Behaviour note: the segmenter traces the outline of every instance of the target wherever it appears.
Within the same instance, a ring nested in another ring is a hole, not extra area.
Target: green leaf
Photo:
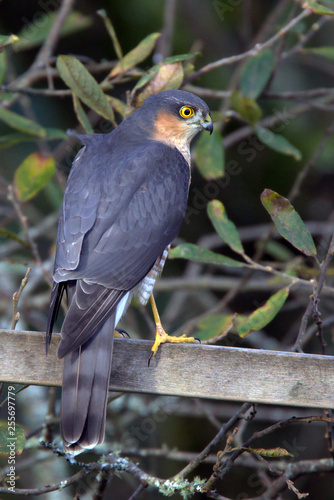
[[[147,58],[153,50],[157,39],[160,35],[160,33],[152,33],[142,40],[137,46],[124,56],[121,60],[112,70],[109,77],[112,78],[124,73],[134,66],[138,64]]]
[[[100,15],[104,22],[105,26],[112,41],[114,49],[118,59],[122,59],[123,55],[123,52],[120,44],[114,27],[111,21],[108,17],[106,12],[105,9],[101,9],[97,11],[97,14]]]
[[[327,1],[329,2],[324,1],[320,2],[313,0],[305,0],[302,5],[302,7],[306,9],[310,9],[313,12],[320,15],[334,15],[334,6],[332,7],[325,7],[327,6],[322,4],[326,4],[326,3],[331,5],[331,2]]]
[[[202,133],[197,142],[195,148],[195,161],[198,169],[203,177],[208,180],[216,179],[224,175],[225,161],[225,155],[223,147],[223,142],[221,134],[218,130],[214,130],[212,134]]]
[[[245,322],[238,326],[238,332],[240,337],[244,337],[253,331],[261,330],[263,328],[272,321],[277,314],[283,306],[289,294],[289,287],[280,290],[270,297],[268,301],[261,307],[255,310],[245,321]]]
[[[5,237],[3,238],[10,239],[16,241],[26,248],[30,248],[30,245],[14,233],[6,229],[2,228],[0,228],[0,237]]]
[[[169,253],[169,258],[181,258],[194,261],[199,262],[221,266],[232,267],[249,267],[248,265],[242,262],[235,260],[223,255],[218,254],[209,250],[202,248],[190,243],[184,243],[179,245],[175,248],[171,249]]]
[[[41,45],[47,37],[58,15],[58,11],[49,13],[39,15],[37,23],[33,21],[29,24],[25,25],[23,29],[18,34],[19,40],[15,45],[15,50],[27,50]],[[62,37],[79,32],[91,26],[93,22],[93,18],[89,16],[85,16],[79,12],[73,10],[67,17],[61,29],[60,35]]]
[[[216,314],[203,319],[199,322],[197,326],[200,329],[196,332],[196,336],[203,340],[212,339],[216,337],[222,338],[227,334],[234,325],[235,321],[235,314],[226,315],[220,314]]]
[[[94,131],[88,118],[82,106],[79,98],[73,93],[72,94],[73,102],[73,106],[78,120],[81,125],[86,133],[88,134],[92,134],[95,132]]]
[[[40,125],[16,113],[5,108],[0,108],[0,120],[4,122],[12,128],[19,131],[42,138],[46,137],[46,130]]]
[[[198,52],[192,52],[194,53],[189,53],[176,55],[168,57],[165,60],[164,58],[163,64],[171,64],[176,62],[180,62],[195,58],[197,56],[201,54]]]
[[[294,157],[297,161],[301,160],[302,156],[301,152],[294,146],[283,136],[274,133],[268,129],[262,128],[255,125],[255,130],[256,134],[261,141],[265,145],[273,150],[286,155]]]
[[[327,59],[334,60],[334,47],[332,46],[324,46],[322,47],[311,48],[303,49],[301,52],[304,54],[310,54],[327,58]]]
[[[0,423],[0,455],[17,455],[21,454],[24,449],[26,442],[24,431],[22,427],[14,422],[13,426],[9,426],[7,421],[2,420]]]
[[[2,50],[4,46],[5,47],[14,43],[17,43],[19,39],[17,35],[12,34],[10,35],[0,35],[0,50]]]
[[[6,54],[5,51],[1,51],[3,52],[0,52],[0,84],[2,84],[4,82],[6,74],[7,68]]]
[[[45,156],[38,152],[29,155],[21,164],[17,169],[14,176],[14,184],[18,198],[23,202],[27,201],[34,197],[40,190],[44,188],[49,181],[54,176],[56,166],[53,157]]]
[[[140,107],[148,96],[158,93],[165,90],[171,90],[178,89],[181,85],[184,78],[183,68],[181,62],[178,62],[170,64],[160,64],[155,67],[158,69],[152,68],[152,75],[145,75],[146,79],[141,79],[132,91],[133,99],[133,103],[135,107]]]
[[[232,221],[229,220],[224,206],[219,200],[213,200],[208,203],[207,208],[207,212],[210,219],[215,229],[218,234],[229,246],[233,250],[237,253],[242,255],[245,253],[239,234],[235,225]]]
[[[238,91],[234,91],[231,96],[230,100],[232,108],[240,114],[247,122],[251,124],[255,124],[262,116],[262,111],[258,104],[250,97],[245,97]]]
[[[105,118],[115,124],[114,114],[111,106],[101,88],[95,79],[87,70],[79,60],[72,56],[63,55],[57,57],[57,68],[61,77],[68,87],[88,106]]]
[[[266,86],[275,66],[275,58],[274,54],[270,48],[266,48],[250,58],[245,65],[241,73],[240,90],[244,96],[256,100]]]
[[[34,136],[22,133],[14,133],[12,134],[7,134],[0,137],[0,149],[13,146],[14,145],[21,142],[33,142],[39,139]],[[67,135],[61,130],[53,128],[45,129],[46,135],[44,139],[49,141],[63,139],[61,140],[67,139]]]
[[[291,204],[288,199],[269,189],[265,189],[261,195],[261,202],[268,212],[274,223],[277,231],[296,248],[306,255],[311,256],[316,256],[317,252],[313,239],[309,231],[299,215]]]

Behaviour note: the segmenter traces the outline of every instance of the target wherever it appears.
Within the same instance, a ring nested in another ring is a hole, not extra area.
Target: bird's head
[[[148,98],[137,112],[148,119],[152,128],[151,133],[152,138],[175,146],[179,148],[189,147],[190,142],[196,134],[202,130],[206,130],[212,133],[213,129],[213,125],[208,106],[204,101],[195,95],[189,92],[178,90],[171,90],[169,91],[164,91]]]

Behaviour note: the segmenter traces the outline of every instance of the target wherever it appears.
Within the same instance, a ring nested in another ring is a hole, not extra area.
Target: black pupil
[[[190,113],[190,109],[186,108],[184,111],[185,116],[186,115],[189,115]]]

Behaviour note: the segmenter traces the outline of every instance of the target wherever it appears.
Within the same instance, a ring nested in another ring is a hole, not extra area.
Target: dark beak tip
[[[204,130],[209,131],[210,135],[212,134],[213,130],[213,125],[212,121],[208,122],[204,122],[203,126],[202,124]]]

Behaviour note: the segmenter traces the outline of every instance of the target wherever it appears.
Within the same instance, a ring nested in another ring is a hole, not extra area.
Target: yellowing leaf
[[[15,422],[13,426],[9,426],[7,421],[2,420],[0,423],[0,455],[9,455],[13,456],[21,454],[25,446],[26,441],[24,432],[23,428]]]
[[[230,100],[231,105],[235,111],[237,111],[245,120],[251,124],[255,124],[262,116],[262,111],[258,104],[254,100],[249,97],[244,97],[240,92],[236,91],[232,93]]]
[[[244,254],[243,246],[238,232],[236,227],[233,222],[229,220],[224,206],[219,200],[213,200],[207,204],[207,209],[208,215],[216,231],[223,240],[229,245],[231,249],[240,254]]]
[[[53,158],[49,156],[45,156],[38,152],[29,155],[21,164],[17,169],[14,176],[14,184],[18,198],[24,202],[29,200],[35,196],[39,191],[45,187],[45,186],[53,176],[55,171],[55,162]]]
[[[0,110],[0,120],[7,124],[13,129],[18,130],[27,134],[43,138],[46,136],[46,130],[40,125],[10,110],[6,109],[2,107]]]
[[[10,35],[0,35],[0,49],[1,51],[3,47],[10,45],[16,42],[18,42],[19,39],[17,35],[12,34]]]
[[[235,267],[249,267],[245,263],[235,260],[223,255],[218,254],[209,250],[202,248],[190,243],[183,243],[175,248],[171,249],[169,253],[169,258],[181,258],[203,263],[212,264],[220,266]]]
[[[301,160],[302,156],[301,152],[294,146],[283,136],[272,132],[271,130],[255,126],[255,131],[258,137],[265,145],[273,150],[286,155],[294,157],[297,161]]]
[[[279,234],[292,244],[296,248],[306,255],[311,256],[316,256],[317,252],[313,239],[309,231],[299,215],[291,204],[288,199],[269,189],[265,189],[261,195],[261,201],[272,219]]]
[[[140,107],[147,97],[158,93],[165,90],[172,90],[177,89],[181,86],[184,76],[182,64],[181,62],[177,62],[170,64],[165,64],[161,63],[152,68],[145,78],[142,78],[134,88],[133,91],[133,103],[136,108]]]
[[[160,35],[160,33],[152,33],[145,38],[133,49],[122,58],[111,71],[109,77],[112,78],[124,73],[134,66],[138,64],[147,58],[153,50],[157,39]]]
[[[80,61],[72,56],[62,55],[57,57],[57,68],[61,77],[66,84],[76,95],[79,99],[96,112],[108,120],[115,124],[114,114],[111,106],[106,96],[97,82]]]
[[[240,89],[243,95],[252,99],[257,99],[265,87],[271,75],[275,65],[275,58],[274,54],[270,48],[266,48],[254,56],[251,56],[244,67],[241,74]]]
[[[285,288],[280,290],[270,297],[268,301],[261,307],[257,309],[240,325],[238,325],[238,332],[241,337],[244,337],[253,331],[257,331],[263,328],[272,321],[277,314],[283,306],[289,294],[289,288]]]
[[[221,134],[218,130],[214,130],[212,134],[210,135],[204,132],[200,136],[195,147],[195,161],[198,169],[203,177],[208,180],[216,179],[224,175],[225,157],[222,138]]]
[[[263,457],[271,458],[286,457],[293,457],[294,455],[290,453],[285,449],[278,447],[272,449],[256,448],[252,448],[242,447],[243,450],[259,455]]]

